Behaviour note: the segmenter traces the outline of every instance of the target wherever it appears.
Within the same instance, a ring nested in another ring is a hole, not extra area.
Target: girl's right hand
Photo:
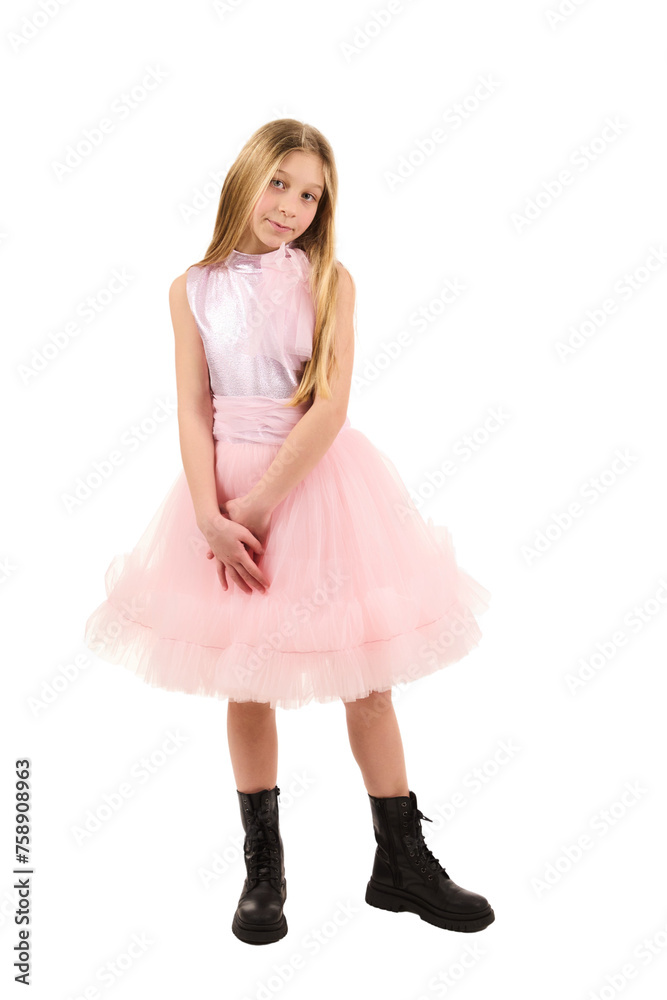
[[[228,579],[234,581],[246,594],[256,590],[262,593],[268,588],[269,582],[250,554],[249,549],[261,555],[265,548],[250,530],[241,524],[226,517],[215,526],[209,529],[206,535],[212,554],[216,561],[216,570],[223,590],[228,590]]]

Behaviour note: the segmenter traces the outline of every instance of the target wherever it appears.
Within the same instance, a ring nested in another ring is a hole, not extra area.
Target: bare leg
[[[384,692],[373,692],[366,698],[350,702],[344,702],[351,750],[361,770],[367,793],[377,797],[393,797],[409,794],[403,747],[399,727],[391,697],[391,689]]]
[[[273,788],[277,781],[277,765],[278,745],[275,712],[269,703],[249,702],[235,702],[228,700],[227,731],[230,752],[237,790],[246,794]]]

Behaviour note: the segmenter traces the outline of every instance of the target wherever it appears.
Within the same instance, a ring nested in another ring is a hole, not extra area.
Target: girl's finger
[[[249,588],[249,592],[257,591],[263,593],[266,585],[263,580],[259,580],[253,575],[241,564],[236,567],[237,571],[246,583]]]
[[[245,582],[234,567],[228,565],[227,570],[228,576],[238,585],[243,592],[247,593],[251,593],[252,589]]]
[[[222,589],[226,591],[228,587],[225,576],[225,569],[224,565],[220,560],[216,558],[216,569],[217,575],[222,587]]]

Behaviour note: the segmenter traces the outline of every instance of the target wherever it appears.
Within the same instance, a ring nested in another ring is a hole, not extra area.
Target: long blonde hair
[[[294,119],[285,118],[271,121],[257,129],[245,144],[226,175],[221,192],[213,236],[203,259],[192,266],[202,267],[221,262],[229,255],[248,227],[255,204],[264,192],[284,157],[297,149],[320,157],[324,178],[324,187],[315,216],[305,232],[292,244],[305,252],[311,264],[310,289],[315,310],[312,357],[306,362],[297,391],[285,405],[293,406],[309,401],[316,393],[326,399],[331,398],[330,380],[338,370],[334,341],[338,275],[334,254],[335,242],[335,212],[337,200],[338,180],[332,148],[319,129]]]

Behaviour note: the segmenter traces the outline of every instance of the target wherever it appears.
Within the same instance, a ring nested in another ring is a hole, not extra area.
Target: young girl
[[[104,578],[107,598],[86,621],[85,643],[106,660],[125,665],[150,685],[228,700],[227,732],[245,838],[246,877],[231,929],[240,940],[258,945],[279,940],[287,933],[285,868],[278,813],[276,709],[341,699],[345,706],[350,744],[368,793],[377,846],[365,902],[385,910],[412,912],[438,927],[459,931],[479,931],[495,919],[487,899],[457,886],[425,844],[416,795],[408,786],[401,738],[391,698],[392,685],[421,678],[467,655],[482,637],[475,617],[488,608],[490,593],[457,565],[448,529],[423,520],[391,460],[350,424],[347,411],[354,356],[355,287],[349,272],[334,258],[337,173],[331,146],[318,130],[293,119],[277,119],[258,129],[243,148],[224,180],[213,237],[204,257],[173,282],[169,293],[174,332],[179,432],[183,469],[132,552],[113,559]]]

